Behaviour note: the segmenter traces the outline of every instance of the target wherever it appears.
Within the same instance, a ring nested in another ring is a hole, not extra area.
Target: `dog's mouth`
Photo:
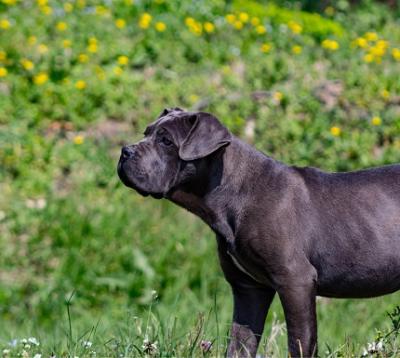
[[[141,188],[132,180],[128,174],[126,169],[123,167],[127,160],[122,158],[121,158],[120,159],[117,166],[117,172],[120,179],[124,185],[134,190],[144,197],[151,196],[156,199],[160,199],[164,197],[163,193],[155,193],[147,191],[146,191]]]

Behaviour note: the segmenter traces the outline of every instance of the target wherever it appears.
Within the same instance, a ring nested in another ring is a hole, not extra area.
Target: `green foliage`
[[[0,349],[9,349],[11,356],[22,353],[67,356],[91,356],[95,350],[99,356],[143,356],[157,340],[157,350],[161,356],[222,355],[226,344],[232,305],[228,286],[219,270],[214,236],[200,220],[165,201],[143,199],[123,186],[115,175],[121,144],[139,139],[145,126],[167,106],[212,111],[236,134],[277,159],[293,164],[318,166],[326,170],[350,170],[400,161],[400,83],[398,79],[400,29],[394,14],[385,7],[371,4],[352,9],[338,7],[319,15],[253,2],[195,1],[49,1],[0,0]],[[323,300],[318,301],[320,353],[335,356],[360,355],[369,342],[379,343],[375,329],[387,336],[388,356],[398,354],[398,313],[392,313],[393,328],[384,315],[399,303],[399,293],[371,300]],[[273,305],[260,351],[276,357],[287,354],[282,312],[278,299]],[[214,342],[211,354],[198,347],[202,340]],[[22,340],[34,336],[41,345]]]

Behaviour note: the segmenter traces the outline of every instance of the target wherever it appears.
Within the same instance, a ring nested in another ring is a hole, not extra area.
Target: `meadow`
[[[212,112],[234,133],[280,161],[300,166],[309,165],[332,171],[342,171],[400,162],[400,10],[370,0],[354,6],[343,0],[306,11],[300,2],[245,1],[123,0],[108,1],[0,0],[0,353],[5,357],[50,357],[222,356],[226,346],[232,307],[230,289],[219,268],[214,235],[199,219],[169,203],[141,197],[121,184],[115,172],[121,146],[139,139],[145,127],[167,106]],[[362,356],[399,357],[400,293],[367,300],[318,299],[320,356],[339,357]],[[282,310],[276,298],[269,314],[259,354],[282,358],[286,353],[286,337]]]

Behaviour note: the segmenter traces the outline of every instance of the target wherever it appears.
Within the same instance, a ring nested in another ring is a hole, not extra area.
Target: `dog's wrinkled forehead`
[[[150,135],[156,131],[157,129],[162,128],[166,130],[173,136],[177,143],[181,142],[187,134],[194,122],[189,119],[196,115],[192,112],[187,112],[179,108],[174,108],[172,109],[166,109],[159,115],[158,119],[149,125],[147,127],[144,133],[145,136]]]

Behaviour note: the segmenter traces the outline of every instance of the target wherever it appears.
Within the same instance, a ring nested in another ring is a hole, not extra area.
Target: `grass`
[[[179,106],[190,109],[204,109],[217,115],[233,132],[279,160],[298,165],[310,165],[340,171],[398,162],[400,123],[399,40],[398,11],[368,0],[354,8],[343,0],[315,15],[301,10],[297,3],[281,8],[278,2],[261,7],[255,2],[128,1],[21,1],[1,0],[0,5],[0,317],[0,349],[10,350],[11,357],[21,353],[66,356],[143,356],[157,343],[157,356],[223,355],[231,317],[231,294],[218,266],[214,235],[200,220],[167,202],[144,199],[121,185],[115,171],[121,145],[138,139],[146,125],[166,107]],[[399,292],[388,296],[366,300],[318,300],[320,353],[329,356],[359,356],[367,345],[390,331],[393,324],[387,315],[399,304]],[[287,352],[282,310],[277,298],[271,308],[260,352],[282,357]],[[390,344],[399,346],[395,334],[390,334],[380,355],[397,356]],[[212,352],[205,353],[199,347],[201,340],[213,342]],[[41,345],[20,341],[34,336]],[[9,345],[17,338],[17,346]]]

